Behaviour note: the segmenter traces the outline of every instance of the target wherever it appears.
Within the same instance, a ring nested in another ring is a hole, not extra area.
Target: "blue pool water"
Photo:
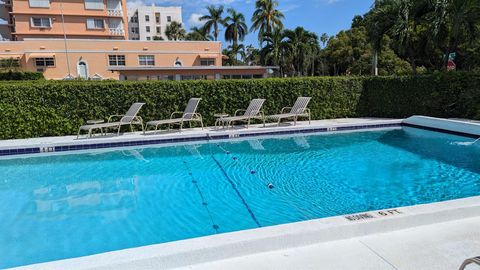
[[[258,139],[140,149],[0,160],[0,268],[43,262],[208,235],[365,211],[434,202],[480,195],[480,147],[455,145],[451,142],[472,140],[462,137],[405,127],[400,129],[351,133]],[[273,189],[266,187],[271,182]]]

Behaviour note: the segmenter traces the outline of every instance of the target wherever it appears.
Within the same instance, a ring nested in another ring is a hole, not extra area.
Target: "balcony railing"
[[[117,16],[122,17],[123,15],[123,13],[121,9],[107,9],[107,16]]]
[[[118,36],[124,35],[124,29],[120,28],[109,28],[109,31],[110,35],[120,35]]]

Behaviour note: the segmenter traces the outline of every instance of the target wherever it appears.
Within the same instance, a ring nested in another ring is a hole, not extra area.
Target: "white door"
[[[88,79],[88,70],[87,63],[83,61],[79,61],[77,65],[78,76],[83,79]]]

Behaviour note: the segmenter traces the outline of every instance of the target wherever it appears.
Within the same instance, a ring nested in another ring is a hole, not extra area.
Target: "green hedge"
[[[480,74],[475,73],[451,72],[449,73],[439,73],[427,75],[398,77],[373,77],[365,78],[364,83],[364,88],[361,97],[359,107],[359,115],[368,116],[399,118],[408,117],[414,115],[425,115],[446,118],[451,118],[455,117],[459,118],[480,119]]]
[[[283,106],[291,106],[297,96],[312,96],[310,107],[313,119],[371,116],[380,117],[406,117],[416,114],[444,117],[460,117],[480,119],[480,78],[479,74],[457,73],[449,73],[407,77],[329,77],[303,78],[250,80],[192,81],[177,82],[161,81],[154,82],[84,81],[45,81],[5,83],[0,84],[0,139],[76,134],[79,126],[89,119],[106,119],[110,114],[123,114],[133,102],[146,102],[140,114],[146,121],[168,118],[171,112],[183,110],[190,96],[203,98],[198,109],[209,126],[214,122],[213,114],[221,112],[233,114],[236,109],[244,109],[252,98],[267,98],[264,109],[267,114],[278,113]]]
[[[214,121],[213,114],[221,112],[233,114],[236,109],[245,109],[252,98],[266,98],[265,113],[278,113],[283,106],[291,106],[297,96],[309,96],[313,98],[310,107],[314,119],[326,118],[353,117],[357,115],[357,106],[362,90],[363,82],[361,78],[348,78],[311,78],[289,79],[241,80],[200,81],[170,82],[166,81],[148,82],[129,82],[107,81],[100,82],[84,81],[45,81],[8,84],[0,84],[0,139],[76,134],[79,126],[89,119],[104,119],[110,115],[124,113],[132,103],[137,101],[146,103],[140,114],[146,121],[171,117],[170,112],[183,110],[190,97],[202,97],[198,111],[204,116],[205,124],[212,125]]]
[[[43,73],[37,72],[26,72],[9,70],[9,71],[4,72],[0,72],[0,81],[22,81],[39,80],[44,79]]]

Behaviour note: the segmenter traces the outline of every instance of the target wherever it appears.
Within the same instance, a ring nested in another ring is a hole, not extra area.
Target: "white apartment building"
[[[129,27],[128,31],[130,40],[153,40],[160,37],[166,40],[165,29],[170,23],[174,21],[182,23],[182,7],[160,7],[153,5],[151,6],[142,6],[135,9],[129,9],[128,12]]]

